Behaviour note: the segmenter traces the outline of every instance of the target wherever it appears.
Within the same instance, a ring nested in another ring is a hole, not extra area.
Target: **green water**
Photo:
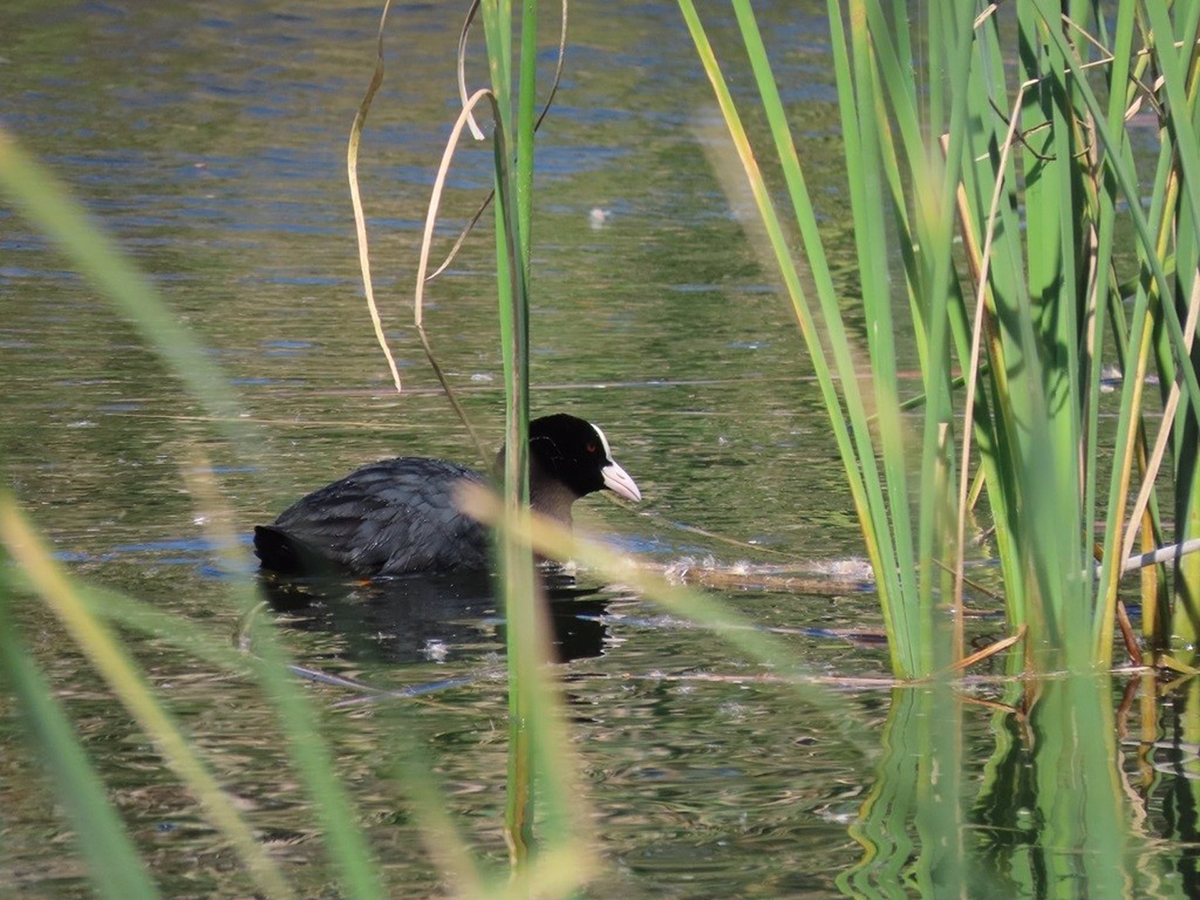
[[[7,3],[0,10],[0,123],[56,169],[145,270],[235,383],[260,455],[236,458],[153,354],[26,224],[0,207],[0,451],[11,487],[75,572],[233,633],[237,625],[204,531],[214,512],[187,487],[210,472],[242,536],[301,494],[367,461],[404,452],[476,461],[421,355],[408,308],[428,187],[457,104],[453,54],[459,11],[437,3],[396,8],[386,83],[371,114],[360,165],[383,315],[407,388],[396,397],[362,301],[343,164],[346,133],[371,69],[377,10],[368,4]],[[836,688],[847,715],[834,722],[716,639],[585,573],[592,651],[560,667],[604,863],[591,897],[941,896],[962,880],[972,896],[1195,896],[1197,700],[1179,689],[1162,705],[1112,721],[1124,681],[1077,689],[1051,683],[1027,719],[1020,686],[990,681],[947,696],[934,689]],[[652,561],[841,561],[859,552],[857,527],[795,323],[762,257],[720,123],[673,3],[620,3],[574,8],[566,80],[539,143],[532,318],[534,414],[569,409],[600,424],[646,499],[634,509],[589,498],[577,521]],[[390,688],[467,678],[401,710],[435,759],[458,820],[479,852],[502,864],[506,715],[497,620],[485,600],[431,612],[418,597],[359,593],[279,616],[286,642],[300,662]],[[252,888],[235,858],[47,614],[28,602],[18,617],[166,897],[244,897]],[[153,641],[134,640],[138,659],[305,897],[330,895],[314,819],[256,690]],[[388,710],[349,705],[353,692],[313,685],[312,696],[394,897],[429,897],[443,884],[395,784]],[[7,897],[84,897],[87,879],[12,709],[0,705],[0,886]],[[780,3],[763,9],[832,251],[850,255],[822,3]],[[503,420],[489,228],[483,227],[430,294],[426,317],[434,346],[479,425],[494,443]],[[879,643],[838,637],[879,628],[874,596],[854,591],[831,597],[739,589],[724,599],[757,622],[778,628],[815,674],[881,677],[887,657]],[[489,150],[465,146],[449,187],[441,251],[491,184]],[[1069,734],[1061,726],[1086,707],[1096,715]],[[719,14],[713,20],[718,49],[733,47]],[[679,526],[701,529],[762,548],[740,548]],[[558,25],[545,14],[546,47]]]

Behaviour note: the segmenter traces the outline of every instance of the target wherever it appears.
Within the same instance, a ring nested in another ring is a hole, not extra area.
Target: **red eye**
[[[596,451],[596,445],[593,443],[589,443],[586,447],[586,452],[593,455]]]

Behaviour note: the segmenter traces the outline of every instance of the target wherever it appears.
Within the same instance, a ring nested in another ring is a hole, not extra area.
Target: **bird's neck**
[[[572,505],[577,498],[571,490],[559,482],[553,482],[549,484],[531,486],[530,504],[534,511],[554,519],[569,527],[572,523]]]

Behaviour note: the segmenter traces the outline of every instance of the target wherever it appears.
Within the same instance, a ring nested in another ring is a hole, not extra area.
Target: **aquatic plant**
[[[820,383],[877,584],[897,675],[925,676],[964,659],[963,593],[965,560],[978,537],[996,552],[1010,626],[1026,630],[1024,660],[1036,669],[1111,665],[1118,622],[1127,622],[1119,593],[1122,575],[1140,571],[1143,643],[1157,664],[1193,666],[1200,557],[1183,555],[1197,534],[1196,377],[1192,345],[1198,301],[1200,155],[1195,132],[1198,5],[1157,0],[1120,4],[1113,19],[1097,3],[1024,0],[1005,5],[932,0],[917,7],[866,0],[827,4],[860,282],[856,298],[836,293],[823,237],[803,173],[804,147],[798,146],[749,0],[734,0],[733,9],[770,134],[751,139],[693,1],[678,0],[750,184]],[[899,384],[897,333],[916,335],[920,369],[920,413],[906,413]],[[1146,389],[1151,363],[1157,371],[1164,417],[1155,429]],[[1103,397],[1110,371],[1120,372],[1119,409],[1110,428]],[[801,277],[783,211],[794,219],[809,277]],[[1156,153],[1133,150],[1148,121],[1157,129]],[[968,535],[967,520],[986,509],[987,534]],[[864,318],[860,335],[845,322],[850,305]],[[1141,659],[1131,626],[1125,624],[1126,647]],[[1141,551],[1158,556],[1131,559],[1139,534]],[[903,279],[894,279],[890,261],[900,260]]]

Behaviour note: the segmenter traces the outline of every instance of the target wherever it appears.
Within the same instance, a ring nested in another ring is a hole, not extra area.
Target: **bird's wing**
[[[480,569],[487,566],[486,531],[476,522],[458,511],[454,504],[454,487],[460,480],[481,481],[479,474],[455,464],[433,459],[398,458],[372,464],[306,496],[282,513],[272,527],[307,549],[361,574],[395,574],[414,571]]]

